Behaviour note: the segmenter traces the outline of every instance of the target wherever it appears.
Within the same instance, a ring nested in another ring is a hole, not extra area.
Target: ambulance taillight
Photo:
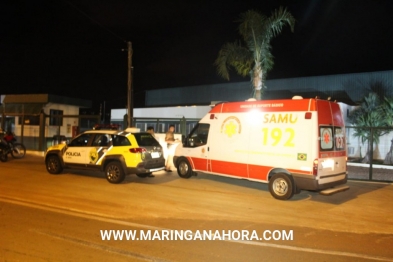
[[[313,162],[313,175],[316,176],[318,175],[318,159],[315,159]]]
[[[348,156],[346,156],[346,161],[345,159],[346,163],[346,167],[345,170],[348,170]]]

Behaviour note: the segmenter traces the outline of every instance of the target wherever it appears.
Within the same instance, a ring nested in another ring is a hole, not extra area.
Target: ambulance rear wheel
[[[193,172],[191,166],[189,162],[186,158],[182,157],[183,158],[179,158],[179,159],[177,162],[177,169],[178,175],[182,178],[190,178],[193,174]]]
[[[269,181],[269,190],[272,196],[277,199],[282,200],[286,200],[291,198],[294,194],[294,183],[292,178],[288,175],[282,173],[278,173],[278,174],[273,175]]]

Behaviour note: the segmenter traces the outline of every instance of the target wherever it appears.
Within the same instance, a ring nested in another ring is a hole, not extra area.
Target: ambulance
[[[188,178],[200,172],[267,183],[270,192],[273,197],[280,200],[286,200],[303,190],[318,191],[322,194],[328,195],[349,189],[346,185],[347,179],[347,156],[344,120],[338,103],[326,100],[314,99],[304,99],[298,95],[292,99],[284,100],[276,100],[232,102],[221,103],[214,106],[207,115],[203,117],[186,138],[182,146],[178,146],[175,153],[174,162],[180,177]]]

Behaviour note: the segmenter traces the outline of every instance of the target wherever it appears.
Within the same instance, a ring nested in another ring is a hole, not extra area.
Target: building
[[[138,127],[141,131],[146,131],[149,126],[153,127],[156,133],[163,133],[167,132],[169,125],[174,125],[176,132],[185,135],[189,133],[195,125],[211,108],[210,106],[178,106],[176,107],[165,107],[143,108],[135,108],[133,111],[133,122],[132,126]],[[127,113],[127,109],[111,109],[111,123],[121,125],[125,128],[124,124],[126,121],[124,120]]]
[[[24,95],[2,95],[0,112],[1,116],[1,128],[6,131],[14,132],[20,141],[24,143],[27,149],[44,151],[47,147],[53,143],[54,136],[62,136],[66,138],[70,138],[78,133],[85,119],[91,119],[91,127],[99,121],[99,116],[79,116],[79,108],[91,107],[91,101],[75,98],[66,97],[47,94],[26,94]]]
[[[188,134],[190,129],[194,126],[198,119],[204,116],[208,110],[208,106],[214,101],[243,101],[253,96],[253,89],[249,81],[243,82],[193,86],[151,90],[146,91],[145,105],[149,108],[139,109],[134,109],[134,124],[143,130],[149,125],[156,123],[155,129],[162,132],[169,123],[176,123],[176,131],[184,135]],[[364,96],[369,92],[372,85],[381,85],[393,92],[393,70],[385,71],[334,75],[305,77],[267,80],[265,84],[269,88],[264,91],[263,98],[267,100],[273,99],[291,99],[294,95],[299,95],[305,98],[313,98],[317,96],[322,99],[328,99],[335,100],[339,102],[344,117],[348,126],[347,118],[349,114],[359,103]],[[355,157],[365,156],[367,145],[365,145],[356,137],[352,135],[354,129],[347,129],[348,145],[348,151],[350,156]],[[391,132],[382,137],[374,152],[375,159],[383,159],[390,149],[393,133]],[[204,107],[206,111],[198,111],[194,119],[184,119],[187,123],[187,128],[182,128],[182,111],[191,106],[195,111],[200,107]],[[111,121],[121,121],[126,113],[125,108],[115,113],[112,109],[112,114]]]
[[[322,99],[327,99],[329,96],[333,100],[344,103],[348,105],[356,105],[369,90],[370,84],[377,83],[375,82],[384,84],[388,87],[392,88],[393,84],[393,70],[388,71],[383,71],[362,73],[319,76],[292,78],[267,80],[265,83],[268,89],[264,91],[263,98],[267,100],[274,99],[289,99],[296,95],[299,95],[305,98],[312,98],[318,96]],[[219,84],[179,87],[163,89],[150,90],[146,92],[145,103],[146,107],[203,105],[208,105],[213,101],[244,101],[253,96],[253,89],[249,80],[244,82],[226,83]]]

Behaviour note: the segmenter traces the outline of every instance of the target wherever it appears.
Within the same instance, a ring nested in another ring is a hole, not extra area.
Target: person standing
[[[148,127],[147,128],[147,132],[151,134],[153,137],[157,139],[155,136],[154,127],[150,126]]]
[[[154,127],[150,126],[148,127],[147,128],[147,133],[150,133],[157,141],[156,135],[155,137]],[[151,174],[147,177],[156,177],[152,174]]]
[[[174,133],[175,129],[174,125],[170,125],[165,137],[165,141],[167,144],[167,152],[168,150],[166,161],[165,170],[168,172],[172,172],[171,168],[173,165],[173,158],[175,149],[178,142],[178,140],[174,138]]]

